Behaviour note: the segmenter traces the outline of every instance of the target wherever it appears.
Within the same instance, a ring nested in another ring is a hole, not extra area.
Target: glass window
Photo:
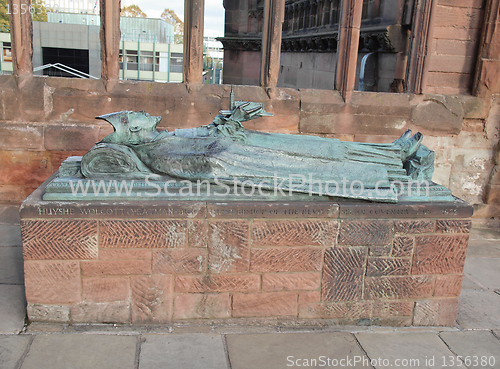
[[[181,53],[171,53],[170,62],[170,72],[175,73],[182,73],[183,71],[183,57]]]
[[[12,56],[11,43],[5,42],[3,44],[3,61],[6,62],[12,62]]]

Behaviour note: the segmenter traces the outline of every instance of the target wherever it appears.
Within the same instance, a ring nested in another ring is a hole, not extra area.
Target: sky
[[[160,2],[157,0],[122,0],[121,5],[122,7],[134,4],[138,5],[147,15],[148,17],[155,18],[159,18],[164,9],[167,8],[172,9],[179,17],[182,21],[184,18],[184,0],[164,0]],[[204,36],[223,36],[224,30],[224,9],[222,4],[223,0],[205,0]]]

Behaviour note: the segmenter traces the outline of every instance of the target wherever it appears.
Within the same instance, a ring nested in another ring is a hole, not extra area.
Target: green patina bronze
[[[413,135],[409,130],[393,143],[379,144],[348,142],[313,136],[266,133],[244,129],[243,122],[272,114],[265,112],[262,103],[235,101],[232,93],[230,110],[220,112],[211,124],[197,128],[158,132],[156,128],[161,119],[143,112],[122,111],[97,117],[111,123],[115,130],[89,151],[81,160],[75,159],[68,160],[61,166],[59,177],[47,186],[46,199],[75,199],[74,191],[69,191],[69,181],[80,180],[84,185],[90,180],[126,180],[134,190],[125,197],[146,198],[155,195],[173,198],[182,197],[181,190],[191,183],[198,189],[198,198],[210,199],[210,195],[199,196],[200,188],[210,187],[220,189],[216,194],[215,198],[232,198],[236,187],[258,189],[246,200],[259,199],[276,199],[288,194],[293,199],[315,198],[325,201],[332,197],[386,202],[409,201],[454,201],[449,190],[432,182],[434,167],[434,153],[420,143],[424,137],[419,133]],[[118,198],[122,197],[115,189],[111,193]],[[404,189],[397,194],[395,188]],[[415,192],[420,187],[420,194]]]

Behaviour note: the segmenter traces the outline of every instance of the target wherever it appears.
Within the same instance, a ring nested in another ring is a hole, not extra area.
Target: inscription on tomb
[[[205,203],[197,203],[183,206],[179,204],[171,204],[160,206],[129,206],[113,204],[81,205],[70,205],[70,204],[46,206],[42,205],[25,207],[21,208],[21,215],[26,218],[104,218],[108,219],[117,218],[134,218],[139,217],[152,219],[157,218],[203,218],[205,215]]]
[[[338,204],[330,204],[292,203],[288,204],[278,203],[273,204],[265,203],[207,203],[207,212],[209,217],[216,218],[264,218],[268,217],[277,218],[338,218]]]
[[[340,218],[404,218],[439,218],[443,217],[464,218],[469,218],[472,214],[472,208],[466,203],[460,200],[453,203],[436,203],[424,205],[420,204],[385,204],[345,203],[340,203],[340,211],[339,209]]]
[[[79,219],[83,218],[110,219],[134,218],[139,217],[147,219],[174,218],[200,219],[205,218],[282,218],[286,219],[301,218],[381,219],[402,218],[469,218],[472,214],[472,208],[464,202],[457,201],[452,204],[448,203],[427,205],[411,203],[405,204],[341,203],[318,203],[296,202],[285,203],[259,202],[255,203],[245,202],[176,202],[161,202],[156,204],[146,203],[90,203],[80,204],[60,202],[49,204],[43,202],[28,206],[24,206],[21,210],[21,215],[26,218],[42,218]]]

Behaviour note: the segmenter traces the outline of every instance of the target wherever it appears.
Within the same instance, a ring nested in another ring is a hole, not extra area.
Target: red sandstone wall
[[[452,189],[455,195],[475,204],[480,217],[499,217],[500,185],[497,170],[493,171],[499,137],[500,107],[496,99],[490,114],[489,103],[471,96],[416,95],[356,92],[349,104],[345,103],[337,92],[326,90],[266,89],[255,86],[234,86],[237,99],[265,102],[267,110],[276,116],[247,122],[246,128],[265,131],[321,135],[345,140],[367,142],[391,142],[408,128],[425,134],[424,144],[436,151],[436,170],[434,180]],[[191,85],[122,81],[112,89],[106,90],[102,81],[39,77],[26,79],[19,83],[14,76],[0,76],[0,201],[20,202],[53,172],[57,170],[60,162],[70,155],[82,155],[96,142],[113,130],[105,121],[94,120],[95,116],[121,110],[145,110],[151,114],[164,116],[160,126],[167,129],[192,127],[210,123],[219,110],[228,107],[230,86],[222,85]]]
[[[430,93],[451,94],[470,93],[471,89],[483,21],[483,0],[439,0],[436,11],[433,38],[431,46],[431,56],[428,75],[427,86],[423,92]]]

